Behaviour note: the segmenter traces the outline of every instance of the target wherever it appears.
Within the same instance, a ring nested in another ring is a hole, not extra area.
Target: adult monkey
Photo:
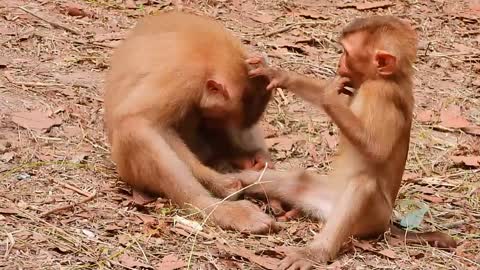
[[[218,198],[211,196],[209,192],[223,198],[239,190],[242,184],[239,180],[218,172],[207,165],[210,161],[229,160],[243,168],[261,168],[269,158],[263,136],[257,124],[271,96],[265,89],[268,82],[263,77],[249,78],[245,52],[241,43],[226,31],[222,25],[206,17],[176,12],[171,12],[147,17],[137,24],[128,37],[114,52],[105,88],[105,122],[114,160],[121,178],[135,189],[148,194],[164,195],[182,207],[191,206],[203,210],[205,214],[211,213],[210,220],[224,228],[255,233],[267,233],[275,222],[253,204],[245,200],[220,202]]]
[[[308,101],[323,108],[340,130],[339,154],[334,163],[332,172],[328,177],[306,172],[283,172],[267,170],[261,179],[267,183],[252,186],[247,192],[258,194],[266,192],[269,196],[283,200],[317,217],[327,220],[324,228],[307,247],[297,249],[289,254],[281,263],[280,269],[303,270],[312,268],[310,260],[324,262],[335,258],[341,246],[350,236],[365,237],[379,236],[390,228],[397,235],[405,234],[408,241],[418,242],[425,241],[433,245],[448,248],[456,246],[456,242],[449,236],[440,232],[418,233],[407,233],[390,224],[391,215],[400,186],[408,153],[414,100],[412,91],[413,85],[413,64],[416,58],[417,35],[408,23],[392,16],[375,16],[355,20],[344,28],[340,38],[344,51],[340,59],[336,78],[329,81],[318,80],[267,67],[261,58],[255,57],[246,61],[258,67],[249,73],[253,76],[266,76],[271,80],[266,89],[273,89],[277,87],[288,89]],[[251,184],[259,180],[259,173],[246,171],[237,175],[246,184]],[[350,96],[344,94],[344,86],[350,86],[357,90]]]

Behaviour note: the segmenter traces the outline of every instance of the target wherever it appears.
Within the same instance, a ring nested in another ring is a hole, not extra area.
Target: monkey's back
[[[177,88],[187,88],[191,86],[199,86],[206,76],[220,73],[231,73],[235,77],[239,77],[239,74],[246,73],[244,61],[246,56],[242,44],[219,23],[210,18],[178,12],[170,12],[146,17],[137,24],[127,37],[115,50],[112,56],[110,68],[105,85],[105,115],[107,127],[113,112],[127,100],[142,94],[135,95],[134,91],[142,91],[138,85],[146,78],[159,88],[154,93],[147,89],[151,98],[144,102],[152,102],[152,105],[145,104],[145,107],[153,106],[153,101],[159,98],[180,99],[188,99],[190,95],[198,95],[197,91],[182,92]],[[230,77],[228,74],[223,77]]]

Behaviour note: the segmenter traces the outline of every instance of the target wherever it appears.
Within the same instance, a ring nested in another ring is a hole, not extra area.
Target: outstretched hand
[[[246,60],[246,63],[254,67],[248,73],[250,77],[254,77],[263,76],[269,80],[269,85],[265,88],[268,90],[272,90],[278,88],[287,88],[288,76],[286,72],[276,69],[272,68],[268,66],[264,57],[260,56],[252,56]]]

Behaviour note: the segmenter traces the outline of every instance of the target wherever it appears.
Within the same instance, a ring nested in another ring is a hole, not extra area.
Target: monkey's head
[[[415,32],[411,26],[406,22],[393,16],[372,16],[372,17],[356,19],[344,28],[340,37],[340,42],[343,48],[343,53],[340,58],[337,73],[341,76],[350,78],[350,86],[357,89],[367,80],[383,79],[396,80],[402,80],[410,78],[413,71],[413,63],[416,58],[417,37]]]
[[[205,84],[205,89],[200,101],[200,108],[203,118],[207,120],[211,126],[224,127],[249,128],[258,121],[265,110],[273,91],[265,91],[268,84],[268,79],[261,77],[249,78],[248,73],[245,66],[236,73],[231,73],[226,75],[208,79]]]

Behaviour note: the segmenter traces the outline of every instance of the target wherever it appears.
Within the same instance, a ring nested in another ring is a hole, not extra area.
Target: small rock
[[[88,158],[88,155],[83,153],[81,153],[76,155],[72,158],[71,162],[72,161],[73,163],[84,164]]]
[[[19,181],[28,179],[32,176],[27,173],[23,172],[19,174],[18,174],[16,178],[18,179],[16,180],[20,180]]]
[[[9,162],[14,159],[15,153],[13,152],[7,152],[1,155],[0,156],[0,160],[4,162]],[[0,152],[2,152],[1,150],[0,148]]]
[[[95,238],[95,234],[93,232],[86,229],[82,229],[82,233],[84,234],[89,238]]]

